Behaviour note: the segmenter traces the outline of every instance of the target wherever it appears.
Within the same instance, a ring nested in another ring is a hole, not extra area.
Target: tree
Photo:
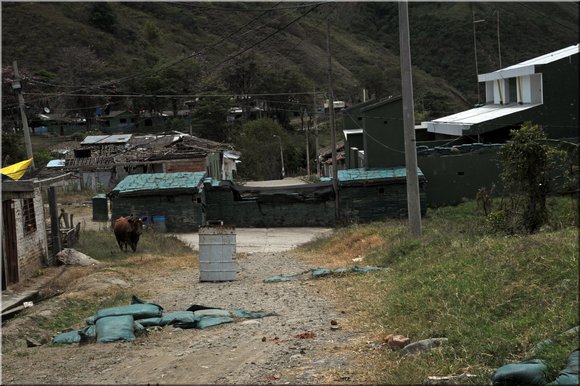
[[[231,103],[228,97],[202,97],[196,103],[193,112],[192,120],[196,134],[204,138],[221,142],[227,142],[231,141],[231,125],[227,123],[227,118]]]
[[[510,132],[511,139],[507,141],[500,151],[502,166],[501,178],[506,192],[512,200],[512,207],[509,215],[515,217],[515,227],[524,229],[527,233],[535,233],[547,220],[548,216],[546,204],[546,199],[548,192],[548,185],[549,147],[545,142],[546,136],[541,127],[526,121],[519,130],[514,130]]]
[[[110,5],[106,2],[95,2],[90,8],[91,13],[89,19],[89,23],[95,27],[107,32],[113,32],[115,27],[116,21],[116,17]]]
[[[285,133],[283,128],[277,123],[268,119],[262,119],[244,123],[236,137],[235,145],[238,150],[242,152],[243,161],[240,168],[239,173],[242,177],[253,179],[262,180],[278,179],[281,173],[280,146],[279,139],[274,137],[275,134],[281,138],[284,145],[285,139]]]

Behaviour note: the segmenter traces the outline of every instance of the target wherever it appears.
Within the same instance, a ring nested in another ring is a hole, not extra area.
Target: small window
[[[28,198],[23,200],[23,205],[22,209],[24,224],[24,233],[25,235],[36,231],[37,227],[36,222],[33,198]]]
[[[127,123],[127,119],[125,118],[120,118],[120,123],[122,124]]]
[[[153,119],[147,118],[144,123],[146,127],[147,126],[152,126],[152,120]]]
[[[464,172],[463,171],[459,171],[458,173],[457,171],[457,175],[462,176],[464,175]]]
[[[202,201],[201,197],[197,197],[196,200],[197,203],[200,204],[202,203]]]
[[[166,196],[166,202],[175,202],[175,196]]]
[[[378,191],[379,194],[383,194],[385,193],[385,189],[383,188],[379,188]]]

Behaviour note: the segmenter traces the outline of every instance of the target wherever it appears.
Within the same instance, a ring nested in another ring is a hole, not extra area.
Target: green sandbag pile
[[[113,307],[99,310],[92,316],[86,319],[87,326],[80,330],[67,332],[57,335],[52,339],[52,343],[65,344],[80,343],[84,341],[94,341],[104,343],[135,340],[137,335],[148,328],[161,327],[169,325],[179,328],[186,329],[191,328],[202,329],[222,324],[235,322],[235,318],[255,319],[277,314],[263,311],[249,311],[241,309],[235,309],[231,311],[204,307],[195,311],[176,311],[164,313],[162,307],[156,304],[145,302],[133,296],[132,304],[128,306]]]

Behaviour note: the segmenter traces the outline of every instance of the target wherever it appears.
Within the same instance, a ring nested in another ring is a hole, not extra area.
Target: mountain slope
[[[12,3],[2,2],[2,64],[4,68],[17,59],[21,71],[44,81],[28,88],[41,93],[58,93],[75,90],[88,94],[168,93],[177,95],[211,93],[220,90],[234,94],[323,90],[327,89],[326,16],[331,14],[331,45],[335,96],[353,103],[361,99],[363,86],[377,97],[400,94],[400,76],[398,52],[398,3],[384,2],[354,3],[222,3],[163,2],[91,3]],[[415,2],[409,8],[416,108],[434,116],[460,110],[477,102],[472,17],[486,20],[475,25],[479,74],[500,69],[497,42],[497,12],[500,20],[501,61],[504,67],[578,42],[578,3],[429,3]],[[125,97],[125,103],[135,103],[135,98]]]

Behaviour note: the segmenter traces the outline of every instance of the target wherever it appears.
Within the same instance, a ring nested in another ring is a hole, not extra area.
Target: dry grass
[[[299,257],[310,265],[333,269],[335,268],[348,267],[355,265],[361,265],[361,262],[354,262],[353,259],[366,257],[372,251],[385,247],[385,239],[377,234],[373,234],[371,229],[364,227],[360,227],[348,233],[340,232],[344,234],[335,236],[325,248],[318,250],[316,254],[313,254],[308,247],[299,249],[294,253]]]

